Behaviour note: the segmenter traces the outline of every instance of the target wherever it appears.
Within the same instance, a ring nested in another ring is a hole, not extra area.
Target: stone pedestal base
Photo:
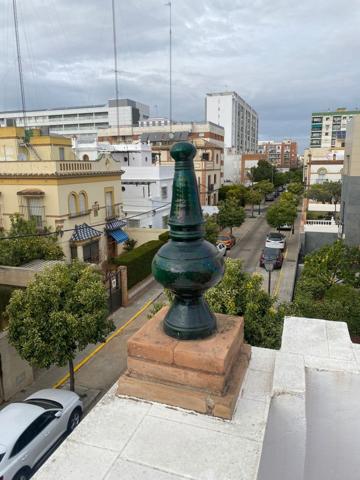
[[[232,416],[250,356],[250,346],[243,343],[243,319],[240,317],[217,314],[217,333],[206,339],[182,341],[169,337],[164,333],[162,325],[168,307],[164,307],[136,333],[128,340],[128,368],[118,381],[118,394],[154,401],[228,419]]]

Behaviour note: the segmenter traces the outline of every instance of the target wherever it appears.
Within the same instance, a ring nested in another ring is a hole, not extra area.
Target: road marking
[[[123,325],[116,330],[102,343],[91,352],[85,358],[75,365],[74,372],[76,372],[101,350],[114,338],[121,333],[153,303],[158,299],[162,292],[154,298],[150,300],[140,309]],[[62,386],[69,378],[69,373],[68,373],[60,379],[57,383],[53,385],[53,388],[58,388]]]
[[[283,274],[283,268],[281,268],[278,279],[277,281],[273,292],[273,296],[279,295],[278,294]],[[287,257],[288,251],[288,247],[284,255],[284,259],[283,260],[285,261]]]

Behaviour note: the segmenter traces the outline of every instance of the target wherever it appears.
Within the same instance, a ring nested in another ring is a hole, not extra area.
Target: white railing
[[[308,220],[307,219],[306,224],[311,225],[336,225],[336,224],[335,220],[331,219],[332,220],[317,219],[319,220]]]
[[[312,232],[335,233],[337,234],[339,230],[339,225],[335,222],[334,218],[330,220],[307,220],[304,226],[304,232]]]

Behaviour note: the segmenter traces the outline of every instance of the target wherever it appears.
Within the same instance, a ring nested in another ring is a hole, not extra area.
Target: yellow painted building
[[[34,219],[40,232],[46,227],[59,232],[58,241],[63,248],[66,259],[77,258],[94,263],[99,263],[118,253],[118,246],[127,237],[121,228],[124,223],[122,219],[121,165],[109,156],[96,161],[76,160],[72,150],[71,140],[60,136],[42,135],[40,130],[33,130],[31,137],[23,128],[3,127],[0,131],[0,227],[7,232],[10,227],[10,215],[18,213],[26,219]]]

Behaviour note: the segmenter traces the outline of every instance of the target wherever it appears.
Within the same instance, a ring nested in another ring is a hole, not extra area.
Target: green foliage
[[[114,264],[127,266],[127,274],[128,288],[131,288],[151,274],[151,267],[153,258],[158,250],[163,244],[163,242],[159,240],[152,240],[136,248],[129,252],[124,253],[112,260]]]
[[[17,214],[10,217],[11,223],[11,227],[7,237],[24,236],[23,238],[10,238],[4,237],[0,242],[0,265],[18,266],[35,259],[39,259],[54,260],[63,258],[64,254],[61,248],[57,243],[57,239],[55,234],[50,235],[46,235],[49,231],[44,231],[44,235],[40,237],[34,220],[25,220]]]
[[[337,182],[325,182],[322,184],[314,184],[310,186],[306,193],[306,197],[315,201],[325,203],[331,203],[334,201],[335,204],[339,202],[341,197],[341,182],[339,181]]]
[[[280,196],[278,201],[281,202],[283,202],[297,206],[299,202],[299,197],[296,195],[290,192],[283,192]]]
[[[130,238],[124,242],[124,246],[123,249],[128,252],[134,249],[137,242],[136,240]]]
[[[158,238],[161,242],[166,243],[169,239],[169,230],[166,231],[160,234]]]
[[[351,334],[360,336],[360,278],[358,274],[360,270],[360,252],[358,248],[348,247],[339,240],[332,245],[325,246],[305,257],[304,268],[296,288],[294,301],[292,307],[294,314],[302,316],[347,322]]]
[[[299,168],[291,168],[289,172],[286,172],[287,180],[285,183],[297,182],[298,183],[303,183],[303,168],[301,167],[297,167]]]
[[[147,316],[148,319],[152,318],[155,314],[159,312],[165,305],[165,302],[161,301],[160,301],[153,303]]]
[[[218,234],[220,229],[218,223],[217,223],[215,215],[205,215],[204,218],[205,239],[211,243],[215,245],[217,240]]]
[[[240,206],[245,206],[245,202],[247,189],[244,185],[239,184],[236,184],[232,185],[222,186],[219,190],[219,201],[223,201],[230,198],[235,198]]]
[[[285,201],[279,201],[269,207],[266,213],[266,218],[269,225],[273,227],[278,229],[282,225],[286,224],[293,225],[297,215],[297,210],[296,206],[292,203]]]
[[[239,207],[237,200],[234,198],[228,198],[228,199],[219,203],[218,223],[222,228],[226,227],[230,228],[230,233],[232,233],[232,229],[234,226],[239,227],[244,221],[246,216],[245,211],[243,207]]]
[[[281,340],[281,336],[283,321],[282,315],[274,307],[274,299],[269,296],[262,288],[262,278],[258,275],[251,275],[243,271],[241,261],[237,260],[225,259],[226,267],[224,276],[221,282],[206,292],[205,297],[213,312],[226,314],[244,316],[245,324],[245,340],[250,344],[254,346],[259,346],[267,348],[279,348]]]
[[[302,194],[304,190],[304,186],[300,183],[296,182],[291,182],[293,183],[289,183],[287,187],[288,192],[292,193],[296,195],[300,195]]]
[[[259,160],[257,166],[250,169],[251,173],[252,181],[257,182],[264,180],[266,180],[271,181],[275,175],[276,169],[272,164],[265,160]]]
[[[7,310],[9,321],[9,340],[23,359],[40,368],[48,368],[52,365],[63,366],[74,359],[77,352],[83,350],[88,344],[103,341],[114,328],[113,322],[108,319],[107,293],[99,273],[85,263],[74,262],[70,264],[61,263],[38,274],[25,290],[15,290],[12,295]]]
[[[263,199],[263,195],[261,191],[255,189],[255,188],[251,188],[247,190],[247,194],[246,199],[247,203],[251,205],[252,206],[251,213],[251,217],[253,217],[254,209],[254,205],[259,205]]]
[[[273,179],[274,186],[277,187],[285,185],[289,180],[287,174],[283,172],[276,172]]]
[[[258,191],[264,196],[273,192],[274,190],[274,184],[268,180],[262,180],[254,184],[253,188]]]

